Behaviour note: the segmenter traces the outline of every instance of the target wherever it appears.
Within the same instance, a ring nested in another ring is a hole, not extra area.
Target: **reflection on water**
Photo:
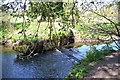
[[[61,78],[65,77],[68,72],[74,64],[73,65],[73,61],[69,58],[69,56],[64,53],[63,53],[60,51],[50,51],[45,53],[45,54],[38,56],[35,57],[29,60],[23,60],[25,61],[19,60],[16,58],[16,53],[14,52],[7,51],[7,52],[3,50],[2,55],[0,53],[0,57],[2,57],[2,77],[5,78]],[[78,60],[80,60],[84,58],[85,56],[86,51],[90,50],[90,46],[84,45],[83,46],[76,48],[72,48],[67,50],[69,51],[73,51],[74,52],[70,54],[76,58],[82,58]],[[97,49],[101,49],[102,47],[106,45],[107,44],[101,44],[99,45],[94,45]],[[109,45],[114,46],[115,46],[115,43],[113,43]],[[112,47],[116,50],[118,49],[116,47]]]

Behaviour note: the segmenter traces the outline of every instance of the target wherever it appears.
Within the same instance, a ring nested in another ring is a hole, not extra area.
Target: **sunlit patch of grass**
[[[13,17],[11,16],[10,22],[13,23],[23,23],[23,18],[21,17],[22,18],[17,17]]]

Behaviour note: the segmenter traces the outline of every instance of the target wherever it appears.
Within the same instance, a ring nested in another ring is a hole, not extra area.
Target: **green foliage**
[[[36,39],[42,40],[51,38],[55,42],[56,46],[59,41],[60,40],[56,41],[56,39],[61,39],[58,37],[63,36],[68,36],[69,34],[69,28],[72,28],[78,32],[76,37],[76,35],[75,34],[75,39],[91,39],[92,38],[99,39],[97,38],[106,39],[109,35],[105,33],[104,32],[103,30],[101,34],[98,29],[98,28],[100,29],[102,28],[109,31],[113,30],[115,33],[114,27],[112,23],[108,22],[99,16],[91,12],[87,12],[83,14],[82,13],[82,12],[78,10],[77,6],[76,6],[77,4],[70,2],[66,3],[62,2],[37,2],[31,1],[29,5],[28,3],[28,9],[24,12],[20,12],[12,13],[11,17],[10,15],[11,20],[10,20],[13,24],[16,30],[17,31],[21,30],[21,33],[18,32],[18,34],[13,34],[12,39],[14,40],[12,41],[17,41],[17,39],[23,40],[24,39],[28,41],[32,41]],[[114,16],[115,13],[116,15],[116,11],[113,15],[113,10],[111,10],[112,6],[110,7],[105,7],[106,13],[108,14],[108,18],[110,16]],[[6,35],[12,34],[13,33],[8,30],[9,27],[3,29],[3,36],[7,37]],[[93,52],[87,52],[87,57],[93,55]],[[93,57],[97,57],[96,54],[100,55],[99,51],[97,49],[96,52]],[[102,9],[95,11],[99,13],[103,11]],[[97,60],[95,59],[90,57],[88,58],[91,58],[90,61]],[[94,28],[95,30],[94,32],[91,28]],[[37,19],[40,18],[37,22],[36,18]],[[103,23],[98,21],[102,21],[103,19]],[[3,17],[6,19],[7,19],[5,16]],[[58,23],[58,22],[61,24],[60,26]],[[110,14],[107,13],[110,12]],[[57,25],[55,24],[56,22],[57,24]],[[75,26],[75,28],[72,27]],[[47,22],[42,22],[45,21]],[[103,12],[102,14],[104,14]],[[75,7],[74,5],[75,4]],[[20,35],[22,36],[19,36]],[[2,40],[2,37],[1,38]],[[63,40],[64,42],[64,39]]]
[[[22,53],[26,52],[29,46],[25,44],[23,45],[14,46],[14,50],[18,52]]]
[[[22,23],[13,23],[14,27],[17,29],[22,29]]]
[[[9,29],[7,28],[6,27],[4,23],[4,21],[1,26],[0,24],[0,40],[4,40],[8,35],[9,33]]]
[[[47,18],[51,17],[55,18],[63,14],[61,12],[63,9],[63,2],[31,2],[29,8],[29,10],[27,12],[28,17],[30,17],[34,19],[38,18],[37,17],[42,15],[42,20],[46,20]]]
[[[99,30],[93,32],[90,28],[90,27],[95,28],[100,28],[102,26],[103,29],[110,30],[114,30],[114,28],[113,24],[107,22],[103,23],[95,21],[96,20],[104,20],[104,19],[95,14],[90,12],[86,12],[85,14],[82,14],[82,12],[78,10],[77,5],[76,3],[75,6],[72,6],[75,4],[71,2],[65,3],[67,2],[37,2],[31,1],[29,5],[28,3],[28,9],[24,12],[19,12],[21,13],[15,12],[17,13],[12,13],[11,17],[12,19],[10,20],[13,24],[16,29],[18,30],[22,29],[26,29],[27,31],[26,30],[27,39],[30,40],[35,38],[34,35],[35,37],[34,33],[38,34],[38,38],[41,39],[43,39],[43,35],[45,39],[47,39],[55,35],[57,36],[66,35],[69,33],[69,30],[66,30],[70,27],[73,27],[73,22],[74,22],[75,30],[78,31],[77,36],[75,34],[75,38],[81,39],[80,38],[84,39],[97,38],[101,38],[103,39],[109,36],[106,33],[104,34],[99,33]],[[110,14],[108,14],[109,16],[113,16],[115,15],[111,15],[112,11],[113,13],[113,10],[111,10],[112,6],[107,8],[106,9],[108,13],[110,10]],[[58,22],[63,26],[58,25],[54,25],[54,21],[57,22]],[[44,23],[44,25],[41,25],[42,23],[41,21],[45,21],[49,23]],[[38,26],[39,24],[40,22],[40,27],[39,29],[35,26]],[[39,17],[40,18],[38,21],[34,21]],[[23,19],[23,16],[26,17],[24,21]],[[102,11],[102,9],[101,9],[97,12]],[[50,19],[52,19],[51,21],[50,23]],[[40,21],[41,18],[42,20]],[[31,34],[33,35],[28,35]],[[74,9],[72,8],[74,7]],[[27,19],[28,17],[28,21]],[[60,29],[62,30],[59,30]]]
[[[12,41],[15,42],[19,39],[19,36],[17,35],[13,35],[12,37]]]
[[[101,51],[98,50],[94,47],[92,47],[90,51],[86,52],[86,58],[87,58],[89,62],[100,60],[103,56],[101,52]]]

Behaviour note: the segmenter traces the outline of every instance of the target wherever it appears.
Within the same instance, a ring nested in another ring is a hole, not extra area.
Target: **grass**
[[[97,50],[95,47],[92,47],[92,49],[86,53],[86,57],[79,62],[79,63],[74,66],[73,67],[66,77],[64,78],[82,78],[91,70],[94,65],[95,64],[99,62],[100,60],[104,59],[104,57],[114,51],[113,48],[108,45],[104,46],[101,50]]]

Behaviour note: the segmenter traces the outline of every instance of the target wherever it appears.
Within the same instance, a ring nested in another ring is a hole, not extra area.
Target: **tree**
[[[89,3],[85,2],[81,4],[81,5],[85,11],[89,11],[97,15],[98,16],[102,17],[102,18],[107,20],[109,24],[113,25],[110,27],[106,25],[108,24],[104,23],[103,24],[105,25],[98,24],[96,25],[98,26],[94,25],[89,28],[91,29],[96,33],[97,32],[98,33],[105,34],[109,35],[114,42],[115,42],[119,49],[120,49],[120,43],[119,45],[120,37],[120,24],[119,19],[118,19],[118,22],[112,20],[112,18],[110,18],[106,15],[104,14],[107,12],[101,12],[103,13],[96,12],[100,10],[99,8],[98,10],[96,5],[98,3],[104,3],[102,2],[97,2],[93,1]],[[120,17],[119,16],[120,10],[119,12],[120,8],[120,2],[115,2],[111,4],[107,5],[103,5],[106,7],[108,7],[115,4],[114,3],[116,4],[117,4],[118,8],[117,6],[118,9],[118,13],[117,11],[118,15],[118,18]],[[96,8],[97,9],[93,10],[93,6],[95,6]],[[116,42],[114,41],[118,41],[118,43]]]

